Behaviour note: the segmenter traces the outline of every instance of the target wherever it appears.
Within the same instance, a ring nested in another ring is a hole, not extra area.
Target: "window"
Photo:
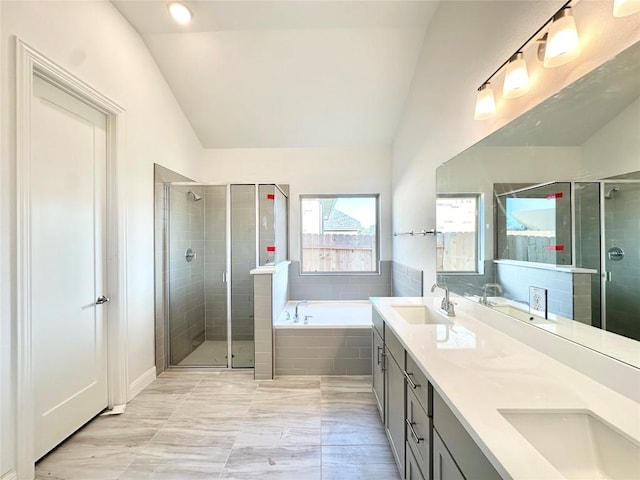
[[[480,194],[446,194],[439,195],[436,202],[437,258],[437,272],[444,273],[480,273],[479,259],[480,243],[479,230]]]
[[[377,273],[379,264],[378,231],[378,195],[301,195],[301,273]]]

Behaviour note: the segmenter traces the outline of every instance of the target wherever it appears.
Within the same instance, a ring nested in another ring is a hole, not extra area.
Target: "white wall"
[[[204,182],[219,183],[281,183],[290,185],[290,260],[300,260],[299,243],[299,194],[340,193],[379,193],[381,214],[381,260],[389,260],[391,256],[391,241],[390,150],[382,148],[348,148],[336,149],[316,148],[266,149],[206,149],[202,178]]]
[[[435,224],[435,170],[437,166],[458,154],[520,114],[537,104],[637,41],[640,36],[636,16],[615,19],[611,13],[612,1],[582,1],[576,4],[574,14],[581,37],[582,53],[578,60],[552,70],[545,70],[535,62],[528,62],[533,86],[528,95],[508,101],[500,100],[500,77],[494,82],[499,113],[493,120],[477,121],[473,119],[476,88],[565,2],[555,1],[494,2],[474,1],[442,2],[428,29],[403,116],[392,149],[392,185],[393,230],[432,228]],[[435,279],[435,240],[395,237],[393,247],[394,261],[424,270],[426,284]]]
[[[582,146],[582,169],[580,178],[586,180],[600,179],[621,174],[640,171],[640,98],[638,98],[611,121],[599,130],[588,140]]]
[[[153,190],[153,162],[192,177],[199,177],[203,150],[141,38],[109,2],[3,2],[0,28],[1,36],[1,162],[0,191],[1,299],[0,324],[2,335],[1,381],[1,436],[0,475],[13,468],[15,459],[14,392],[16,311],[15,222],[15,71],[15,35],[126,109],[125,157],[118,160],[125,173],[125,184],[121,186],[126,199],[128,319],[128,380],[130,384],[154,367]]]

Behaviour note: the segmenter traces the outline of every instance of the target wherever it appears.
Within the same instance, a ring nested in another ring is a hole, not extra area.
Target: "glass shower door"
[[[640,182],[628,183],[608,183],[603,184],[604,239],[603,254],[605,321],[606,330],[635,339],[640,341],[640,323],[638,316],[640,307]]]
[[[256,185],[231,185],[230,209],[231,219],[231,345],[232,354],[231,366],[235,368],[254,368],[254,323],[253,300],[253,280],[250,271],[256,267],[257,262],[256,253]]]
[[[168,210],[167,220],[168,240],[167,284],[168,300],[168,343],[170,366],[227,366],[228,347],[227,338],[226,253],[226,186],[211,186],[196,184],[167,184]]]

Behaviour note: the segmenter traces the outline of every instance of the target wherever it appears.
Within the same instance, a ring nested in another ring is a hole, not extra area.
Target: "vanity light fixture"
[[[494,116],[496,112],[496,108],[493,90],[489,82],[485,82],[478,90],[474,119],[478,120],[482,120],[490,118]]]
[[[513,55],[507,64],[502,94],[504,99],[516,98],[525,94],[529,89],[529,79],[526,61],[525,61],[523,53],[520,51]]]
[[[188,24],[192,18],[192,13],[190,9],[182,3],[178,2],[172,2],[168,4],[168,9],[171,15],[178,24],[184,25]]]
[[[544,62],[544,66],[548,68],[564,65],[578,57],[580,53],[580,42],[573,14],[570,6],[565,6],[553,16],[552,22],[549,28],[545,49]]]
[[[613,11],[613,15],[616,17],[622,17],[630,15],[636,13],[640,12],[640,0],[614,0]]]
[[[552,67],[562,65],[577,57],[580,52],[579,39],[570,4],[575,0],[569,0],[532,35],[501,65],[484,81],[478,89],[474,119],[479,120],[490,118],[495,114],[496,107],[492,89],[489,85],[492,79],[504,70],[505,76],[502,94],[503,98],[510,99],[519,97],[529,91],[529,76],[524,54],[527,47],[534,41],[539,42],[538,53],[539,59],[544,62],[544,67]],[[630,1],[640,1],[640,0],[626,0]]]

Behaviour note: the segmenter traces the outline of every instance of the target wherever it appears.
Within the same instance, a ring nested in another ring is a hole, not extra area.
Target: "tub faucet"
[[[300,305],[302,304],[306,304],[308,303],[307,300],[304,300],[296,302],[295,309],[294,317],[294,322],[298,322],[299,320],[299,314],[298,310]]]
[[[444,289],[445,295],[442,300],[441,305],[441,310],[445,313],[450,317],[455,317],[455,310],[453,302],[450,301],[449,294],[449,289],[445,286],[441,285],[435,282],[431,288],[431,292],[434,292],[436,288]]]
[[[488,290],[491,288],[495,289],[496,292],[501,294],[503,293],[503,289],[502,288],[499,284],[495,283],[488,283],[483,286],[483,296],[481,300],[480,299],[480,303],[489,307],[490,303],[487,296],[488,292]]]

